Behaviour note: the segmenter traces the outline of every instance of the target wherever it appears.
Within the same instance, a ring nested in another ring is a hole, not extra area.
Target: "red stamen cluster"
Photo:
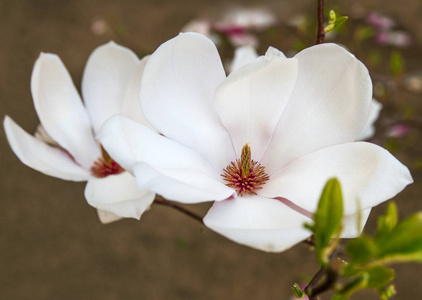
[[[242,151],[242,155],[241,159],[237,159],[235,162],[231,162],[223,171],[224,172],[221,176],[223,177],[226,182],[226,185],[235,189],[240,196],[243,196],[243,194],[252,194],[256,195],[256,192],[253,190],[261,189],[267,180],[269,180],[269,176],[265,172],[265,168],[257,162],[252,160],[250,154],[250,149],[248,145],[246,145]]]
[[[122,173],[124,170],[119,164],[112,159],[111,158],[107,161],[103,158],[99,158],[94,164],[91,168],[91,172],[93,176],[98,178],[102,178],[106,177],[110,175],[114,175]]]

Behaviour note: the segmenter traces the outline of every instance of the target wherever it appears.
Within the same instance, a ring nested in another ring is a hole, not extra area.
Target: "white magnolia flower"
[[[234,57],[230,67],[230,72],[231,72],[247,64],[254,62],[258,57],[258,55],[255,48],[250,46],[244,46],[235,49]],[[372,99],[370,107],[369,116],[366,124],[362,132],[358,135],[357,140],[366,140],[374,136],[375,132],[375,128],[374,124],[378,118],[383,105],[375,99]]]
[[[31,80],[31,89],[34,105],[42,125],[37,132],[37,138],[28,134],[7,115],[4,120],[4,126],[9,144],[14,152],[22,162],[32,168],[45,174],[66,180],[77,181],[88,181],[85,192],[87,202],[98,209],[100,220],[106,223],[122,217],[139,218],[154,200],[154,193],[137,191],[135,178],[129,173],[123,170],[101,147],[94,137],[105,120],[115,114],[125,115],[146,125],[141,112],[138,98],[142,73],[147,59],[140,60],[128,49],[111,42],[98,48],[91,54],[84,72],[82,84],[82,93],[85,102],[84,106],[68,72],[59,57],[53,54],[42,53],[35,63]]]
[[[353,55],[335,44],[323,44],[306,49],[292,58],[287,58],[276,49],[270,48],[264,57],[235,70],[226,78],[222,64],[214,44],[205,37],[195,33],[182,34],[160,46],[150,58],[144,70],[141,92],[141,106],[148,121],[164,135],[159,135],[145,126],[122,116],[113,117],[105,123],[98,137],[109,153],[126,169],[134,173],[140,190],[151,190],[169,199],[185,203],[192,203],[212,200],[216,201],[203,220],[206,226],[239,243],[267,251],[282,251],[309,236],[309,232],[303,228],[303,223],[309,221],[316,209],[320,194],[327,180],[334,176],[339,178],[344,192],[345,236],[357,235],[356,213],[359,208],[363,209],[362,219],[365,223],[372,207],[394,196],[413,180],[408,169],[383,148],[370,143],[354,142],[366,124],[372,94],[371,81],[366,68]]]

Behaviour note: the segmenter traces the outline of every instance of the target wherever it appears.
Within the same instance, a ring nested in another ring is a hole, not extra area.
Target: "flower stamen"
[[[98,158],[94,163],[90,170],[93,176],[98,178],[102,178],[106,177],[110,175],[116,175],[121,173],[125,170],[116,162],[112,159],[102,146],[103,145],[100,145],[102,154],[102,157]]]
[[[226,183],[226,185],[235,189],[241,197],[244,193],[248,194],[252,194],[256,195],[255,190],[262,189],[262,184],[263,186],[268,179],[269,181],[269,176],[265,172],[265,167],[255,161],[251,159],[251,150],[248,144],[244,144],[246,145],[242,148],[241,159],[236,159],[236,161],[232,162],[223,170],[223,174],[221,175]]]

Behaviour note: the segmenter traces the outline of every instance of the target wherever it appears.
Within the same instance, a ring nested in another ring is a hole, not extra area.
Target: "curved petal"
[[[184,203],[194,203],[223,200],[236,195],[234,190],[226,186],[215,178],[209,176],[200,170],[192,168],[175,169],[167,168],[155,168],[145,163],[139,163],[133,168],[138,184],[139,190],[148,190],[153,191],[168,199]]]
[[[85,198],[90,205],[100,210],[122,217],[139,219],[144,211],[148,209],[155,197],[154,193],[146,191],[140,192],[137,190],[137,186],[135,178],[129,172],[125,172],[117,175],[112,175],[102,178],[95,178],[93,177],[89,179],[85,189]]]
[[[297,74],[297,59],[288,59],[275,56],[269,59],[265,59],[246,65],[230,74],[224,82],[217,88],[215,96],[215,105],[219,115],[224,125],[227,129],[231,137],[236,153],[237,157],[240,157],[241,150],[246,143],[249,143],[252,151],[252,158],[259,161],[270,141],[275,127],[289,99],[295,83]]]
[[[261,162],[265,166],[269,175],[273,174],[288,163],[301,156],[329,146],[354,141],[365,125],[367,120],[372,93],[372,86],[368,71],[364,65],[351,54],[343,48],[333,44],[321,44],[304,50],[295,56],[299,63],[297,80],[290,99],[278,123],[271,143]]]
[[[93,163],[101,154],[97,142],[93,139],[91,124],[88,115],[74,86],[70,76],[59,57],[55,55],[42,53],[36,62],[33,71],[31,81],[31,89],[35,107],[40,120],[48,134],[63,148],[65,149],[74,157],[77,162],[89,170]]]
[[[140,93],[141,85],[144,69],[148,60],[150,56],[146,56],[137,64],[136,69],[129,83],[124,97],[121,105],[122,105],[120,114],[130,118],[142,124],[147,126],[155,131],[156,130],[145,118],[143,113],[141,109],[139,98]]]
[[[236,48],[234,53],[234,57],[230,67],[230,72],[232,72],[245,65],[253,62],[259,57],[255,48],[250,46],[244,46],[242,47]]]
[[[215,45],[207,38],[197,33],[183,33],[161,45],[150,57],[145,68],[141,88],[141,106],[147,120],[160,132],[169,138],[179,142],[203,155],[212,165],[221,170],[235,157],[229,135],[221,123],[213,104],[213,96],[216,88],[225,77],[224,71]]]
[[[381,110],[383,106],[381,103],[374,99],[372,99],[370,107],[369,116],[366,124],[364,128],[357,138],[357,140],[363,140],[371,138],[375,133],[375,128],[374,124],[378,118]]]
[[[310,212],[315,212],[320,195],[327,180],[333,177],[337,177],[341,183],[344,203],[344,215],[356,214],[357,209],[367,209],[375,206],[393,197],[401,191],[409,184],[413,182],[412,178],[408,169],[386,150],[374,144],[362,142],[353,142],[326,148],[304,156],[297,159],[284,168],[278,173],[270,177],[263,189],[258,191],[259,195],[267,197],[284,197],[300,207]],[[356,205],[359,200],[361,205]]]
[[[138,58],[132,51],[113,42],[109,42],[93,51],[87,62],[84,72],[82,82],[82,95],[93,125],[94,131],[98,133],[103,123],[109,118],[115,114],[131,114],[141,113],[139,99],[140,78],[145,64],[145,62],[140,62]],[[137,91],[131,91],[129,99],[127,93],[131,79],[136,76],[139,81]],[[126,105],[133,112],[123,110]]]
[[[14,122],[10,117],[6,116],[3,123],[7,139],[13,151],[22,163],[34,169],[47,175],[59,178],[64,180],[79,181],[86,181],[90,175],[89,172],[77,165],[68,153],[56,147],[50,146],[27,133]]]
[[[110,156],[126,170],[132,172],[134,165],[140,162],[145,162],[155,167],[162,168],[192,168],[200,170],[209,175],[218,178],[220,173],[209,165],[202,156],[188,148],[174,141],[160,135],[143,125],[123,116],[114,116],[105,122],[97,138],[98,138]]]
[[[353,215],[344,216],[343,219],[342,223],[343,229],[340,237],[343,238],[354,238],[358,237],[361,233],[369,217],[371,210],[371,208],[367,209],[360,212],[360,220],[359,219],[358,213],[352,214]],[[358,226],[358,221],[360,221],[361,222]]]
[[[104,211],[97,209],[97,213],[98,217],[99,218],[101,223],[106,224],[114,222],[122,219],[122,217],[114,215],[114,214]]]
[[[219,202],[214,203],[203,220],[206,226],[220,234],[238,243],[257,249],[270,252],[280,252],[288,249],[309,236],[310,232],[304,228],[303,224],[312,220],[291,209],[279,201],[256,196],[250,197],[240,197]]]

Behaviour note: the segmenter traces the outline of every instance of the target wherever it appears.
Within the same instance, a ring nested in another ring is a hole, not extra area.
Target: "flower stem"
[[[204,224],[201,216],[187,209],[180,205],[166,199],[160,196],[156,196],[156,197],[153,203],[165,206],[168,206],[173,208],[196,220],[202,224]]]
[[[323,43],[325,37],[324,20],[324,0],[317,0],[318,2],[318,30],[317,35],[316,44],[320,44]]]

